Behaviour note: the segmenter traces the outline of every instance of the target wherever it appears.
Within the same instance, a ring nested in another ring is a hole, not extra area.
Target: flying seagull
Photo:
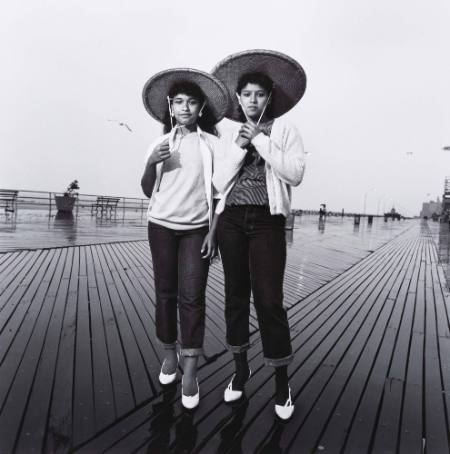
[[[450,146],[445,146],[441,148],[443,149],[442,150],[446,151],[450,151]]]
[[[119,122],[118,120],[110,119],[107,120],[110,122],[114,122],[118,123],[119,126],[123,126],[131,132],[132,132],[132,130],[129,125],[123,122]]]

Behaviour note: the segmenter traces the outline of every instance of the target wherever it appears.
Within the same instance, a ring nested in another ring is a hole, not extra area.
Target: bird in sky
[[[112,119],[108,119],[109,122],[115,122],[120,126],[124,126],[127,130],[128,128],[128,131],[132,132],[132,130],[129,125],[123,122],[121,122],[117,120]]]
[[[413,155],[413,152],[406,152],[406,155],[411,156]]]

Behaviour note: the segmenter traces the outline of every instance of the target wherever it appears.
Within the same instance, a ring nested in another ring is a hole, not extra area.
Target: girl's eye
[[[174,104],[182,104],[183,100],[179,98],[175,98],[173,101]]]

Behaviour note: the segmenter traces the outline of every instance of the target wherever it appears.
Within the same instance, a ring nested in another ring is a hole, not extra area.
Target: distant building
[[[445,220],[448,221],[450,210],[450,177],[446,176],[448,177],[445,178],[444,189],[442,204],[442,214]]]
[[[440,215],[442,211],[442,204],[439,198],[439,196],[436,201],[434,201],[424,202],[422,205],[422,209],[420,213],[420,217],[422,218],[426,217],[431,219],[433,215]]]

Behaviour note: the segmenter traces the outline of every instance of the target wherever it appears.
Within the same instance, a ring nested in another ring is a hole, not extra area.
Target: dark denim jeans
[[[148,227],[148,234],[153,263],[156,299],[155,321],[157,338],[168,348],[173,348],[177,340],[177,302],[179,312],[182,356],[197,356],[203,354],[203,346],[205,326],[205,292],[207,281],[209,265],[209,259],[201,259],[201,248],[205,235],[209,232],[207,227],[184,231],[171,229],[149,222]]]
[[[225,314],[227,330],[227,342],[231,351],[237,353],[247,350],[249,346],[249,330],[250,296],[252,290],[261,335],[265,364],[276,367],[289,364],[293,360],[289,326],[286,312],[283,306],[283,282],[286,259],[285,216],[281,215],[271,215],[268,206],[227,206],[219,218],[218,233],[218,241],[225,274]]]

